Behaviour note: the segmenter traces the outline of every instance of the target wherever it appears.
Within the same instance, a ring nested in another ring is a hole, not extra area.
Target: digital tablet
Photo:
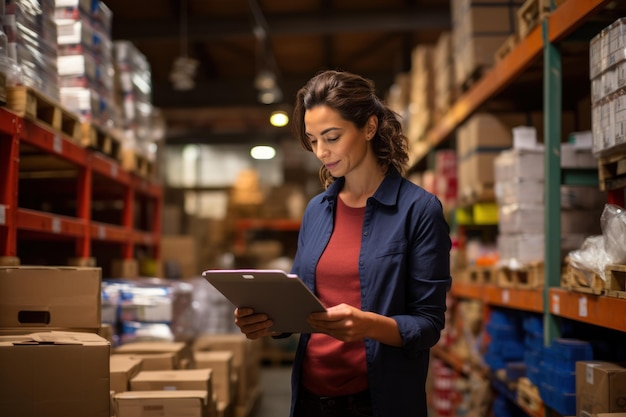
[[[326,310],[321,302],[298,277],[280,270],[248,269],[238,270],[208,270],[203,272],[203,277],[228,299],[235,307],[248,307],[259,313],[265,313],[275,323],[270,330],[282,333],[311,333],[315,331],[306,320],[307,316],[313,312],[320,312]]]

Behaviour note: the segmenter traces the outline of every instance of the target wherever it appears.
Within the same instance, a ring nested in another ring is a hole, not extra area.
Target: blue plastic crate
[[[544,353],[544,361],[552,367],[552,368],[568,372],[575,371],[576,361],[591,360],[593,359],[593,351],[591,343],[576,339],[562,339],[555,339],[550,347],[545,348]]]
[[[520,362],[507,362],[505,367],[506,375],[508,380],[514,381],[522,377],[526,376],[527,370],[527,364],[522,361]]]
[[[577,339],[557,338],[552,341],[551,347],[556,350],[558,355],[574,362],[593,359],[593,347],[591,343],[587,341]]]
[[[529,315],[523,318],[523,328],[527,333],[531,333],[538,334],[542,335],[544,331],[543,318],[542,316],[534,315]]]
[[[553,368],[547,373],[546,380],[548,383],[558,391],[571,393],[576,391],[576,371],[568,371],[561,369],[557,368]]]
[[[523,332],[517,327],[513,325],[508,325],[488,322],[486,325],[486,332],[490,335],[492,339],[503,340],[523,340]]]
[[[543,350],[544,346],[544,338],[543,334],[539,333],[532,333],[526,332],[524,339],[524,343],[527,349],[536,350]]]
[[[555,389],[552,393],[553,398],[552,398],[550,407],[556,411],[563,416],[567,416],[576,415],[576,393],[564,392],[559,391]]]

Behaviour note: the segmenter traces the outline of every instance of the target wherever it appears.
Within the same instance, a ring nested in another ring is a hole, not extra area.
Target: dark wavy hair
[[[379,164],[383,167],[393,166],[403,175],[408,163],[408,141],[406,136],[403,132],[399,116],[377,97],[373,82],[361,76],[345,71],[328,70],[319,73],[312,78],[297,93],[293,116],[293,126],[295,133],[301,144],[305,149],[312,152],[309,139],[305,133],[304,116],[306,111],[320,105],[325,105],[338,112],[343,119],[352,122],[360,129],[364,128],[370,115],[376,115],[378,119],[378,129],[372,141],[373,149]],[[326,189],[335,179],[323,165],[320,169],[320,180]]]

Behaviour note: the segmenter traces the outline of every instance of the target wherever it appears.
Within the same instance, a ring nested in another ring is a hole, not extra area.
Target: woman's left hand
[[[361,340],[368,336],[373,322],[371,317],[372,313],[368,313],[347,304],[341,304],[328,308],[325,312],[313,313],[308,316],[309,323],[317,330],[327,334],[337,339],[347,342]]]

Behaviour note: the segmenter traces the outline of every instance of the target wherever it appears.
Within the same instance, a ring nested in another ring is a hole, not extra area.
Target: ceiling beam
[[[169,82],[153,83],[153,102],[156,107],[163,108],[229,107],[258,106],[257,94],[251,79],[247,78],[234,78],[217,80],[199,81],[193,90],[187,91],[176,91]],[[283,99],[285,103],[292,104],[298,90],[308,81],[309,77],[293,77],[281,77],[281,88],[283,92]],[[395,73],[385,73],[369,74],[363,73],[362,75],[374,81],[378,93],[382,97],[394,80]]]
[[[308,14],[271,16],[267,17],[270,35],[310,35],[381,31],[390,32],[398,32],[415,31],[428,29],[445,30],[450,28],[450,18],[448,9],[419,10],[409,9],[403,11],[389,12],[382,11],[368,12],[355,12],[347,14],[317,15]],[[179,22],[174,18],[158,19],[125,19],[120,18],[113,21],[113,39],[144,40],[157,40],[179,36]],[[253,36],[251,20],[239,18],[228,19],[224,18],[216,19],[198,16],[189,16],[187,35],[189,39],[220,39]]]

